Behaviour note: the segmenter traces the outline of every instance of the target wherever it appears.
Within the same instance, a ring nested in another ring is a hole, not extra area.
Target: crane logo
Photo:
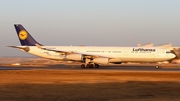
[[[21,30],[19,33],[19,37],[21,40],[25,40],[26,39],[28,35],[26,31],[25,30]]]

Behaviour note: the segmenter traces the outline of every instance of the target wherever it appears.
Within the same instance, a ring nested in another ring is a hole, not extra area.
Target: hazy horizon
[[[150,43],[154,43],[154,45],[158,45],[166,43],[170,43],[174,46],[180,46],[180,40],[179,42],[180,32],[180,5],[179,7],[180,1],[178,0],[97,0],[50,0],[37,0],[39,1],[31,0],[30,1],[18,0],[12,1],[8,0],[0,0],[0,29],[1,27],[0,34],[0,56],[26,56],[32,56],[18,50],[6,47],[8,45],[20,45],[20,43],[13,25],[16,24],[22,24],[31,35],[40,43],[44,45],[71,45],[100,46],[135,46],[139,43],[143,44]]]

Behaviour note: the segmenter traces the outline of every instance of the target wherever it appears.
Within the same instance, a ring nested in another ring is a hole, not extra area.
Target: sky
[[[174,46],[180,46],[180,0],[0,0],[0,56],[11,56],[15,57],[22,56],[27,57],[32,56],[18,50],[7,47],[5,46],[12,45],[20,45],[16,32],[14,28],[13,24],[22,24],[35,39],[40,43],[44,45],[58,45],[56,46],[64,45],[62,46],[68,45],[103,46],[135,46],[139,43],[144,44],[149,43],[153,43],[157,45],[168,43],[170,43]]]

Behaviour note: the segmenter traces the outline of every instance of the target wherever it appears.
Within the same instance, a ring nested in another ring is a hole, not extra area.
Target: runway
[[[162,71],[169,71],[169,72],[171,71],[178,72],[176,71],[180,72],[180,67],[176,66],[178,65],[174,66],[173,65],[171,66],[162,66],[158,69],[156,69],[154,65],[113,65],[101,66],[98,68],[81,68],[80,65],[74,64],[60,64],[56,65],[36,65],[30,66],[26,65],[14,66],[8,65],[10,66],[0,66],[0,70],[84,70],[82,71],[91,70],[95,70],[100,71],[98,70],[104,71],[108,71],[106,70],[111,71],[111,70],[124,71],[152,71],[154,72],[159,71],[157,72]]]
[[[55,61],[47,59],[41,58],[10,58],[10,57],[8,58],[4,57],[6,58],[1,57],[0,60],[0,70],[80,70],[84,71],[89,70],[106,71],[108,70],[109,71],[113,70],[120,71],[180,71],[180,64],[159,64],[160,68],[158,69],[155,68],[156,64],[150,63],[140,63],[142,64],[134,63],[130,63],[116,64],[100,65],[100,67],[98,68],[82,68],[80,67],[81,63],[79,63],[73,62],[75,63],[67,62],[63,62]]]
[[[179,66],[175,65],[167,66],[163,66],[157,70],[154,65],[133,65],[135,64],[101,66],[100,68],[80,68],[80,64],[50,64],[48,65],[24,65],[14,66],[8,65],[0,66],[0,100],[7,100],[11,101],[15,99],[19,101],[25,101],[29,95],[29,100],[40,100],[47,101],[51,100],[68,101],[102,101],[100,100],[107,101],[121,101],[125,99],[125,101],[146,101],[144,100],[153,101],[170,101],[179,101],[180,97],[179,95],[180,91],[180,70]],[[38,99],[40,98],[46,98],[44,99]]]
[[[118,101],[122,101],[122,99],[129,99],[125,101],[131,101],[135,99],[139,99],[137,101],[141,98],[150,101],[156,99],[156,101],[161,101],[159,100],[168,101],[174,99],[179,101],[180,86],[180,64],[166,64],[160,65],[159,69],[154,68],[156,64],[145,64],[147,63],[137,64],[127,63],[119,65],[102,65],[98,68],[80,68],[81,63],[67,62],[60,62],[41,59],[30,59],[28,58],[24,59],[18,58],[16,59],[12,58],[8,59],[3,57],[0,62],[0,93],[1,97],[0,100],[8,100],[10,101],[15,99],[19,101],[23,101],[28,99],[31,100],[41,100],[38,98],[47,98],[42,101],[48,100],[73,101],[84,101],[82,100],[91,101],[98,101],[105,100],[109,101],[111,100]]]

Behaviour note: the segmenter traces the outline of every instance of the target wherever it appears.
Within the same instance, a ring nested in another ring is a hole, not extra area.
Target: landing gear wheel
[[[94,64],[89,64],[89,67],[92,68],[94,67]]]
[[[159,69],[159,65],[155,65],[157,66],[154,68]]]
[[[90,68],[90,64],[88,64],[87,63],[86,68]]]
[[[85,64],[83,64],[82,63],[81,68],[85,68]]]
[[[95,68],[99,68],[99,65],[97,64],[95,64]]]

